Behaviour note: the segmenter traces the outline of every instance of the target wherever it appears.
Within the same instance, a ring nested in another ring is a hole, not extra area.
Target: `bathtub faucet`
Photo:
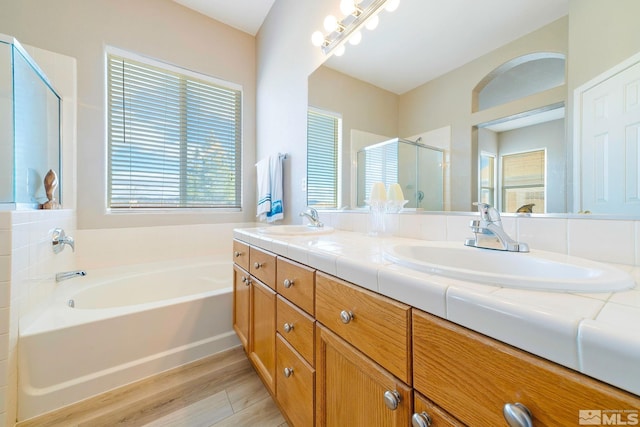
[[[77,270],[75,271],[61,272],[56,274],[55,277],[55,281],[58,282],[70,279],[76,277],[80,277],[85,276],[87,275],[86,271],[82,270]]]

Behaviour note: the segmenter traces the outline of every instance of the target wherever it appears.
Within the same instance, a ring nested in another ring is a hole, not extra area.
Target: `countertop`
[[[613,265],[628,272],[637,283],[632,290],[603,293],[573,293],[526,290],[479,284],[421,272],[395,264],[384,258],[384,249],[396,244],[421,244],[423,240],[392,237],[376,237],[360,233],[337,230],[330,234],[285,236],[261,233],[259,228],[234,229],[234,238],[259,247],[384,295],[590,376],[640,396],[640,286],[640,268],[624,265]]]

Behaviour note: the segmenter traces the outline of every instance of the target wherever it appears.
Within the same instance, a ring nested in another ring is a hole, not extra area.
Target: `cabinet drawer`
[[[278,402],[293,426],[314,426],[314,404],[315,372],[313,368],[305,362],[285,340],[278,334],[276,339],[277,353],[276,394]]]
[[[233,240],[233,261],[238,265],[245,270],[249,271],[249,247],[248,245],[237,240]]]
[[[579,425],[579,411],[592,409],[615,410],[636,409],[640,407],[640,398],[558,365],[431,315],[413,310],[414,387],[465,424],[474,425],[504,425],[503,405],[518,402],[530,409],[535,426]]]
[[[275,255],[252,246],[250,249],[250,259],[249,272],[265,284],[275,290],[276,268],[276,257]]]
[[[411,384],[410,339],[410,307],[386,297],[318,272],[316,276],[316,316],[317,320],[378,363],[407,384]]]
[[[315,333],[314,319],[309,316],[305,313],[280,296],[277,297],[277,330],[298,352],[310,365],[314,366],[314,331]]]
[[[415,393],[414,398],[414,415],[412,416],[413,426],[420,425],[419,420],[423,420],[425,424],[421,424],[431,427],[462,427],[464,425],[449,414],[418,393]],[[416,417],[418,420],[413,421]]]
[[[278,256],[277,261],[277,292],[311,315],[314,315],[315,277],[315,270]]]

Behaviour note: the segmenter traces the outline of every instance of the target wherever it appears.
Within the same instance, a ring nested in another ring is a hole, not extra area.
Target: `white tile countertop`
[[[395,264],[383,257],[384,249],[396,244],[424,243],[423,240],[392,237],[374,237],[361,233],[341,231],[320,235],[277,236],[260,233],[258,228],[234,229],[234,238],[262,248],[420,309],[633,393],[640,396],[640,285],[640,268],[626,265],[613,265],[630,273],[637,285],[628,291],[596,293],[575,293],[526,290],[479,284],[421,272]]]

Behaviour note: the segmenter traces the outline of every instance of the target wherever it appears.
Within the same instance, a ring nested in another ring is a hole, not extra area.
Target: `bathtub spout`
[[[76,277],[86,276],[87,275],[86,271],[82,270],[78,270],[74,271],[62,272],[56,274],[55,277],[55,281],[58,282],[70,279]]]

